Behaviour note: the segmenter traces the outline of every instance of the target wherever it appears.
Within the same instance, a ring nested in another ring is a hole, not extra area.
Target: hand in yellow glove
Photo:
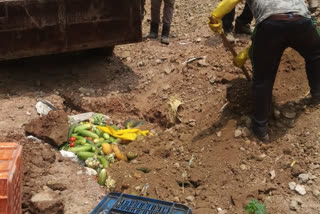
[[[212,31],[213,31],[219,34],[222,34],[223,31],[222,26],[222,21],[223,20],[219,19],[214,18],[215,23],[212,23],[209,19],[208,24]]]
[[[242,67],[245,63],[248,58],[249,58],[249,54],[248,54],[250,47],[251,46],[246,47],[245,49],[238,53],[239,54],[235,57],[234,57],[233,61],[235,66],[240,67]]]
[[[227,14],[232,11],[232,9],[242,0],[224,0],[220,2],[215,10],[211,13],[210,18],[208,23],[211,30],[220,34],[223,32],[222,25],[222,18]],[[215,23],[212,22],[214,21]]]

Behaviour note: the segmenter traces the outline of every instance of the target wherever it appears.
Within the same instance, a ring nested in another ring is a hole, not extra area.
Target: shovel
[[[235,58],[237,55],[237,53],[236,52],[230,43],[227,39],[224,33],[222,32],[220,35],[226,48],[229,49],[229,50],[232,54]],[[241,68],[241,69],[246,77],[247,80],[250,81],[251,81],[251,78],[247,70],[243,65]],[[209,17],[211,23],[216,23],[216,21],[211,17]]]

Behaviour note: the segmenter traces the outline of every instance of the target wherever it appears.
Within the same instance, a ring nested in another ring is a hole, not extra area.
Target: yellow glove
[[[227,14],[232,11],[232,9],[242,0],[225,0],[221,1],[213,12],[212,12],[210,17],[212,20],[209,19],[209,21],[208,23],[211,30],[220,34],[223,32],[222,27],[222,18]],[[214,21],[215,23],[212,22]]]
[[[245,49],[238,53],[239,54],[235,57],[234,57],[233,61],[235,66],[240,67],[242,67],[245,63],[248,58],[249,58],[249,54],[248,54],[250,47],[251,46],[246,47]]]

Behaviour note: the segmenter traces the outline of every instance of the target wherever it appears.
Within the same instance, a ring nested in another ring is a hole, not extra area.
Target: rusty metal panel
[[[128,43],[139,42],[142,36],[141,29],[141,0],[0,0],[0,59],[9,59],[48,54],[73,51],[92,48],[111,46]]]

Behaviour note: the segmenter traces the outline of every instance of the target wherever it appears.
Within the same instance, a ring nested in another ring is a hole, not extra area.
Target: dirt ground
[[[52,56],[38,57],[1,63],[0,82],[0,141],[19,141],[23,146],[23,189],[22,206],[24,214],[39,213],[32,200],[33,196],[49,188],[59,200],[54,209],[50,204],[45,213],[85,214],[91,211],[108,192],[97,184],[94,176],[86,175],[82,166],[63,157],[51,142],[28,139],[24,128],[33,121],[43,122],[42,128],[59,128],[54,117],[50,117],[51,124],[44,123],[36,111],[35,104],[40,100],[47,100],[53,103],[61,114],[55,114],[57,120],[64,115],[73,115],[79,113],[93,111],[108,115],[114,124],[121,124],[128,118],[140,119],[147,122],[144,127],[150,130],[154,135],[133,142],[121,149],[125,151],[137,152],[139,157],[130,163],[117,162],[108,169],[108,173],[116,182],[115,191],[141,195],[144,185],[149,184],[147,193],[149,197],[181,203],[187,205],[197,214],[227,213],[232,214],[245,213],[244,207],[252,197],[266,204],[268,213],[283,214],[297,213],[302,214],[320,213],[320,109],[307,104],[309,90],[306,77],[303,58],[293,50],[287,49],[282,58],[274,90],[274,106],[275,112],[271,117],[270,124],[272,143],[264,144],[256,141],[248,130],[251,115],[250,86],[241,71],[233,66],[230,52],[225,50],[219,37],[211,32],[206,24],[208,15],[215,6],[216,1],[203,0],[203,1],[188,0],[176,2],[171,42],[168,46],[160,44],[159,40],[145,40],[140,43],[116,47],[114,56],[106,58],[81,53],[68,56]],[[170,98],[176,98],[183,102],[179,114],[181,122],[171,126],[167,117]],[[301,195],[289,189],[289,182],[301,183],[306,189],[306,195]],[[235,47],[238,51],[249,43],[250,37],[237,35]],[[150,20],[149,9],[150,5],[148,1],[146,7],[148,12],[143,23],[144,36],[148,33]],[[186,60],[193,57],[203,58],[185,65]],[[301,174],[307,174],[308,179],[303,181],[297,177]],[[151,171],[145,174],[136,168],[146,168]],[[65,130],[61,128],[61,134],[67,136]],[[247,67],[252,68],[248,62]],[[235,137],[240,132],[241,136]]]

